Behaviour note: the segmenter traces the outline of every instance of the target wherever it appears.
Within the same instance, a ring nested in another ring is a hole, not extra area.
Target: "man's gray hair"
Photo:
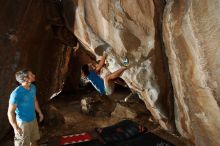
[[[21,70],[15,73],[15,77],[17,81],[21,84],[21,83],[25,82],[25,78],[29,77],[28,76],[29,69],[28,71],[28,69],[25,69]]]

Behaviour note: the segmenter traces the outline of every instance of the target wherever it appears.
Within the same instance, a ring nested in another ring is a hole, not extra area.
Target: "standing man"
[[[8,113],[8,119],[14,130],[15,136],[14,140],[15,144],[15,146],[37,146],[37,142],[40,138],[39,130],[37,121],[36,116],[36,112],[38,113],[40,122],[42,121],[44,117],[39,106],[36,96],[36,86],[31,83],[35,81],[35,76],[30,70],[24,69],[24,70],[17,71],[15,75],[16,79],[21,85],[19,86],[11,93],[9,102]]]

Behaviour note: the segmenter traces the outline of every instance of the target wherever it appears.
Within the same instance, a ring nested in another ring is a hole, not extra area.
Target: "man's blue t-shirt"
[[[104,95],[105,93],[105,88],[103,79],[99,76],[97,75],[95,71],[90,71],[88,77],[87,77],[90,81],[92,84],[101,95]]]
[[[17,106],[15,113],[16,113],[16,117],[17,121],[24,122],[30,122],[36,119],[35,106],[36,89],[35,85],[31,84],[29,90],[26,89],[22,86],[21,85],[19,86],[11,93],[9,103],[12,104],[16,104]]]

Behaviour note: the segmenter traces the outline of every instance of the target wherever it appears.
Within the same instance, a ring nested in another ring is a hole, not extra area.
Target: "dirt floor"
[[[114,94],[111,97],[101,96],[91,87],[87,87],[74,92],[70,94],[62,94],[56,97],[43,106],[43,110],[45,117],[44,122],[39,124],[40,125],[41,139],[38,143],[43,146],[43,144],[48,142],[55,137],[63,135],[74,134],[91,131],[98,127],[104,127],[112,125],[124,119],[128,119],[134,117],[132,120],[142,124],[155,133],[161,137],[167,140],[176,145],[183,146],[190,145],[185,143],[184,144],[184,140],[175,135],[169,134],[168,132],[161,130],[159,126],[153,122],[152,118],[150,114],[147,110],[144,104],[135,94],[133,96],[129,89],[122,87],[117,87]],[[88,112],[82,111],[81,100],[86,97],[94,99],[91,110]],[[0,143],[3,146],[13,146],[13,131],[11,131]],[[116,107],[123,107],[124,112],[122,113],[116,111],[112,114]],[[124,101],[128,95],[132,95],[125,103]],[[127,113],[129,114],[122,114]]]

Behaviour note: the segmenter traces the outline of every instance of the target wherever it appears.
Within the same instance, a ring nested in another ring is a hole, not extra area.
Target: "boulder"
[[[176,126],[180,134],[193,142],[198,146],[203,145],[215,146],[220,145],[219,135],[220,137],[220,117],[219,115],[220,111],[219,107],[220,95],[219,84],[220,80],[219,75],[220,71],[219,56],[220,52],[219,48],[220,42],[219,43],[220,31],[220,23],[219,19],[220,1],[216,0],[211,1],[207,0],[201,1],[192,1],[190,0],[178,1],[171,0],[167,2],[164,12],[163,31],[163,36],[167,57],[168,55],[169,67],[174,91],[175,103],[174,101]]]

